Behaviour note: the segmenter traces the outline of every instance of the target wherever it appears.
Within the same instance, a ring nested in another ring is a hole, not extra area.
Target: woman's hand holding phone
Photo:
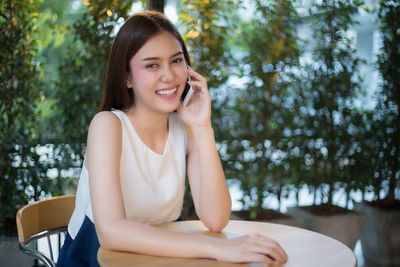
[[[192,127],[198,127],[211,126],[211,99],[209,94],[208,89],[206,78],[199,74],[189,67],[188,68],[188,83],[192,90],[192,94],[190,88],[181,105],[177,110],[182,120],[188,125]]]
[[[193,88],[189,84],[189,88],[188,91],[185,96],[183,101],[182,102],[182,106],[185,107],[187,106],[194,92]],[[189,83],[191,80],[190,75],[188,78]]]

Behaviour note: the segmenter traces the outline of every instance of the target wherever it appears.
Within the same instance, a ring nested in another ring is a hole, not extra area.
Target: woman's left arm
[[[188,83],[196,90],[188,107],[181,107],[177,110],[179,114],[188,127],[188,141],[187,172],[190,186],[197,215],[204,224],[213,232],[219,232],[226,226],[230,218],[231,206],[231,200],[217,148],[211,123],[211,99],[208,91],[206,79],[191,69],[188,74],[192,77],[192,81]]]

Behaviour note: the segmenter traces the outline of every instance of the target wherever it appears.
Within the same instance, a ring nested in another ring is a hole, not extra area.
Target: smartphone
[[[185,89],[186,93],[186,94],[183,99],[182,104],[183,107],[186,107],[190,100],[190,99],[192,96],[194,92],[193,88],[187,83],[186,86],[187,87],[189,88],[186,91]],[[191,79],[189,76],[188,80],[191,81]]]

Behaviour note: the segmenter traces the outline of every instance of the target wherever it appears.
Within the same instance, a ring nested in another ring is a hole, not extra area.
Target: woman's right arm
[[[125,251],[161,256],[191,258],[210,258],[230,262],[262,262],[269,263],[274,259],[280,261],[287,261],[287,254],[283,255],[281,250],[277,249],[278,244],[271,239],[260,235],[250,235],[228,240],[220,239],[197,234],[180,233],[157,228],[152,226],[132,221],[126,218],[120,183],[120,160],[122,148],[122,132],[120,120],[110,112],[101,112],[95,116],[90,125],[88,134],[86,166],[89,174],[91,198],[96,231],[101,246],[106,249]]]

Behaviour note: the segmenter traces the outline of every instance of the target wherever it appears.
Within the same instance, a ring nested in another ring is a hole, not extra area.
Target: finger
[[[276,249],[276,250],[280,255],[282,259],[287,260],[288,258],[288,256],[284,249],[281,246],[277,241],[268,237],[264,236],[260,234],[256,234],[257,238],[258,236],[262,242],[267,242],[264,244],[268,244],[271,243]]]
[[[286,253],[280,245],[275,241],[269,241],[265,242],[265,241],[259,244],[257,248],[257,252],[267,255],[277,261],[282,262],[287,261],[287,255]]]
[[[269,256],[278,261],[284,261],[288,258],[285,252],[278,242],[273,239],[264,236],[259,234],[255,234],[254,236],[256,239],[254,250],[255,248],[258,253],[262,253]]]
[[[194,80],[204,81],[205,82],[207,81],[206,78],[201,75],[193,70],[193,69],[189,67],[188,70],[188,75],[192,78],[194,78]]]
[[[255,252],[259,254],[261,254],[279,262],[281,262],[284,260],[280,258],[280,254],[274,249],[276,248],[266,246],[256,245],[251,249]]]
[[[198,91],[202,92],[204,88],[206,89],[203,91],[207,91],[207,86],[203,82],[197,81],[188,81],[188,84],[193,88],[195,92]]]
[[[259,253],[256,253],[251,257],[250,261],[253,262],[260,262],[264,263],[268,265],[271,263],[273,263],[273,259],[272,259],[265,255]]]
[[[277,241],[273,240],[272,240],[274,244],[276,251],[280,254],[281,258],[283,261],[287,261],[288,260],[288,256],[284,249],[282,247]]]

